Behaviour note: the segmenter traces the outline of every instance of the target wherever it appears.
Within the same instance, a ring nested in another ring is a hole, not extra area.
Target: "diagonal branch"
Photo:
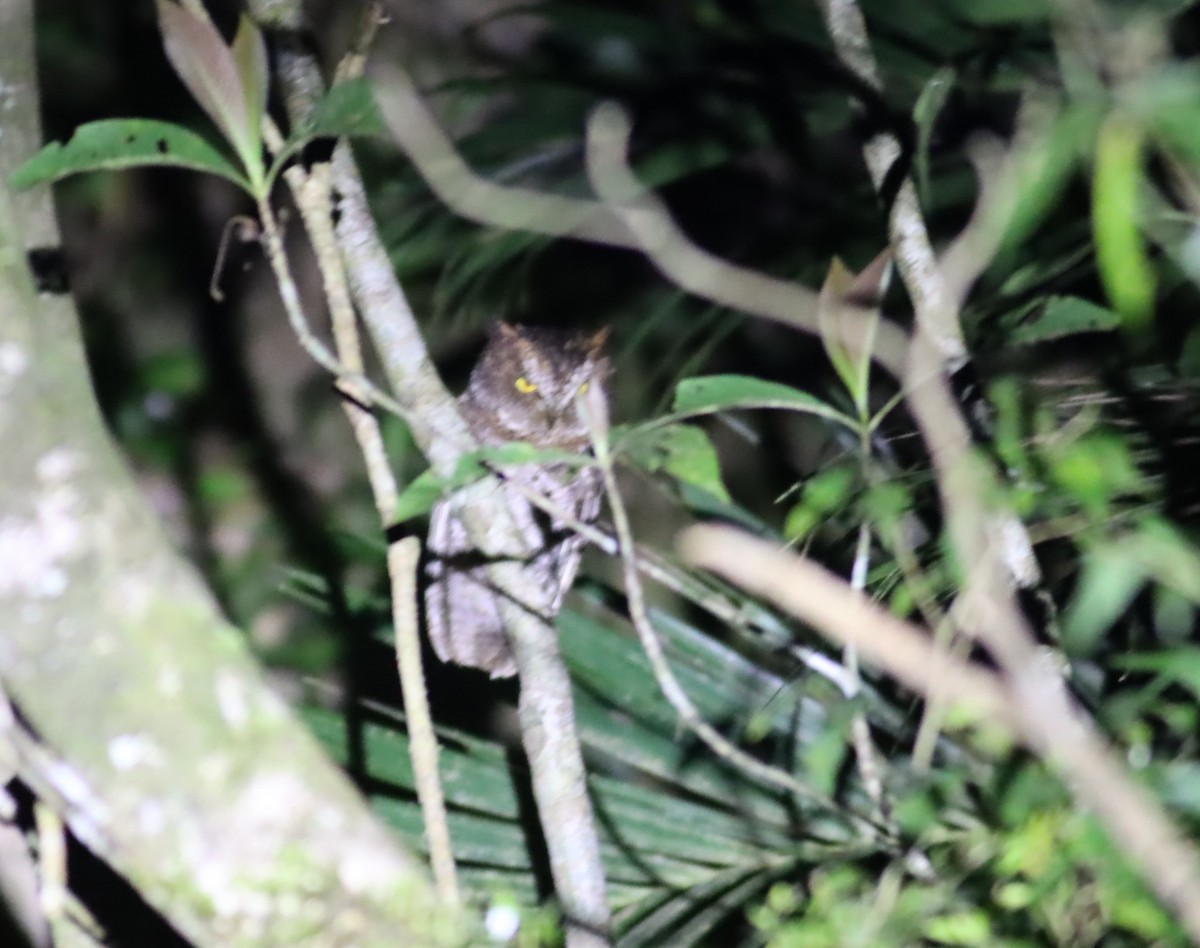
[[[905,175],[900,182],[888,212],[891,243],[901,275],[912,298],[918,325],[927,331],[948,365],[953,369],[966,361],[967,355],[956,306],[950,296],[930,243],[911,176]],[[862,13],[856,0],[817,0],[838,58],[865,86],[878,92],[882,85],[870,46]],[[877,191],[881,192],[902,156],[901,144],[892,132],[880,131],[870,138],[863,148],[864,157]]]
[[[586,786],[586,772],[575,726],[571,684],[553,627],[540,617],[543,592],[520,564],[529,552],[511,511],[525,500],[497,485],[497,490],[484,491],[462,516],[473,544],[486,556],[500,560],[488,573],[499,592],[506,628],[513,642],[520,680],[519,714],[539,813],[557,893],[567,919],[569,948],[606,945],[610,916],[596,824]],[[336,147],[330,171],[337,195],[336,232],[354,298],[415,439],[434,471],[446,477],[452,474],[460,457],[479,447],[430,360],[414,316],[375,228],[362,182],[347,143]],[[313,56],[282,42],[278,66],[291,119],[297,125],[320,98],[325,86]],[[251,0],[251,12],[267,29],[277,25],[291,33],[305,28],[304,11],[296,0]]]
[[[923,633],[871,607],[840,581],[807,564],[783,561],[778,553],[730,532],[694,534],[713,544],[691,550],[706,563],[759,589],[768,575],[777,577],[770,594],[819,626],[872,656],[903,682],[923,694],[936,685],[940,694],[972,704],[1010,727],[1057,768],[1079,796],[1096,810],[1113,836],[1137,862],[1158,893],[1200,941],[1200,880],[1194,854],[1158,803],[1134,782],[1045,660],[1014,600],[1013,571],[1000,560],[998,536],[1025,532],[1010,512],[993,508],[988,489],[993,473],[972,460],[970,435],[944,373],[965,359],[957,309],[937,268],[913,192],[893,206],[890,223],[894,247],[917,312],[917,331],[910,342],[897,326],[883,321],[873,357],[899,378],[932,459],[952,545],[967,580],[954,612],[958,624],[991,651],[1001,668],[999,675],[962,662],[935,648]],[[818,333],[814,295],[800,287],[730,265],[693,245],[676,227],[659,201],[643,192],[625,160],[630,123],[615,105],[597,108],[588,127],[588,170],[594,187],[652,263],[681,287],[726,306]],[[822,0],[837,49],[861,78],[877,85],[861,14],[852,0]],[[444,158],[445,141],[414,141],[393,129],[419,167]],[[880,183],[899,155],[895,137],[884,136],[867,157]],[[502,226],[507,218],[472,202],[469,216]],[[851,344],[868,345],[864,326],[847,326]],[[559,233],[562,229],[538,220],[528,225],[542,232]],[[385,99],[382,109],[394,125],[395,114]],[[493,192],[460,188],[468,197]],[[811,594],[796,599],[797,587]],[[458,173],[471,174],[459,160]]]
[[[769,598],[836,640],[851,645],[913,690],[928,697],[935,694],[976,710],[981,719],[1004,726],[1060,773],[1075,795],[1096,813],[1114,839],[1139,868],[1164,903],[1172,907],[1194,940],[1200,940],[1200,871],[1193,848],[1150,793],[1137,783],[1121,764],[1089,717],[1074,703],[1050,657],[1042,650],[1017,674],[999,674],[962,661],[937,648],[925,633],[871,604],[823,568],[729,527],[694,527],[680,539],[685,557]]]
[[[705,721],[671,669],[660,640],[648,616],[629,519],[616,479],[608,444],[608,419],[602,415],[604,407],[599,399],[581,399],[612,515],[624,577],[630,619],[638,635],[660,690],[683,722],[713,753],[759,782],[778,787],[829,810],[841,812],[836,803],[791,774],[757,760],[737,746]]]

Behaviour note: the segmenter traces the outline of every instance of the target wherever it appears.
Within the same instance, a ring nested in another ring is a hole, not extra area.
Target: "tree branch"
[[[48,233],[43,200],[16,207],[0,186],[0,440],[6,455],[0,470],[0,606],[7,618],[0,640],[0,681],[24,722],[15,732],[21,777],[62,815],[76,837],[119,871],[187,937],[199,945],[229,945],[251,936],[278,942],[312,929],[359,944],[391,944],[398,937],[435,941],[455,936],[449,915],[432,912],[433,898],[417,862],[403,852],[304,728],[265,685],[241,635],[222,622],[204,585],[169,546],[112,446],[88,386],[77,324],[59,317],[70,313],[69,301],[39,299],[25,263],[24,235]],[[23,30],[27,55],[0,58],[0,79],[28,116],[35,90],[29,5],[9,2],[0,7],[0,36]],[[37,134],[12,124],[9,110],[0,144],[0,182],[35,150]]]
[[[494,482],[476,491],[475,501],[462,513],[472,543],[486,556],[502,560],[488,571],[499,593],[503,617],[515,650],[520,684],[519,714],[540,817],[558,897],[567,919],[569,947],[576,948],[607,944],[610,919],[598,838],[575,723],[570,681],[553,626],[541,619],[542,591],[520,566],[528,553],[510,510],[526,501]],[[432,364],[410,308],[375,229],[361,180],[347,144],[336,147],[332,164],[333,185],[339,195],[336,231],[354,297],[415,440],[437,474],[450,476],[460,457],[478,446]],[[278,64],[292,121],[297,124],[318,101],[324,86],[315,61],[307,54],[285,45]],[[254,0],[250,10],[267,28],[279,21],[292,31],[305,27],[302,8],[294,1]]]

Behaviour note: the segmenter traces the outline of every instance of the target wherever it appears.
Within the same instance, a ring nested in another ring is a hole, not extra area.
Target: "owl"
[[[499,323],[493,327],[487,344],[471,373],[468,387],[459,400],[460,410],[478,441],[488,447],[521,440],[543,448],[583,454],[590,446],[589,430],[577,407],[577,396],[597,386],[606,397],[609,362],[603,350],[608,330],[587,334],[562,329]],[[484,555],[473,547],[459,513],[478,491],[497,489],[491,481],[466,488],[441,501],[433,508],[427,546],[425,609],[429,639],[441,660],[488,671],[493,678],[513,676],[517,668],[499,608],[499,595],[489,582]],[[527,549],[535,550],[523,569],[543,593],[543,618],[552,622],[580,566],[582,539],[564,525],[550,519],[517,495],[510,502]],[[503,477],[537,491],[580,522],[593,522],[598,515],[603,493],[603,478],[597,468],[555,464],[525,464],[502,468]]]

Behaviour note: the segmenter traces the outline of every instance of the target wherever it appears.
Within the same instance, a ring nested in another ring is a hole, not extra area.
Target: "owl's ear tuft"
[[[611,325],[606,325],[587,338],[587,349],[594,351],[598,351],[604,347],[611,335],[612,328]]]
[[[501,321],[497,321],[490,326],[489,337],[493,339],[499,339],[514,340],[521,336],[520,328],[512,324]]]

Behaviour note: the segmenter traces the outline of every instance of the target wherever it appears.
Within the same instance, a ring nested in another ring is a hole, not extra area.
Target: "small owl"
[[[590,447],[589,431],[577,408],[577,396],[598,385],[605,394],[609,363],[603,350],[608,329],[590,335],[561,329],[499,323],[492,329],[488,343],[474,367],[458,406],[476,438],[487,447],[520,440],[542,448],[582,453]],[[518,670],[500,614],[498,595],[487,577],[485,556],[473,547],[458,513],[478,489],[494,489],[485,484],[465,488],[438,503],[432,511],[427,551],[425,607],[428,631],[434,649],[442,660],[485,670],[494,678],[512,676]],[[545,594],[544,618],[552,622],[579,569],[582,539],[561,523],[554,522],[516,495],[511,503],[527,547],[538,551],[524,564]],[[602,475],[596,468],[529,464],[503,468],[504,477],[535,490],[580,521],[593,522],[599,513],[603,491]]]

